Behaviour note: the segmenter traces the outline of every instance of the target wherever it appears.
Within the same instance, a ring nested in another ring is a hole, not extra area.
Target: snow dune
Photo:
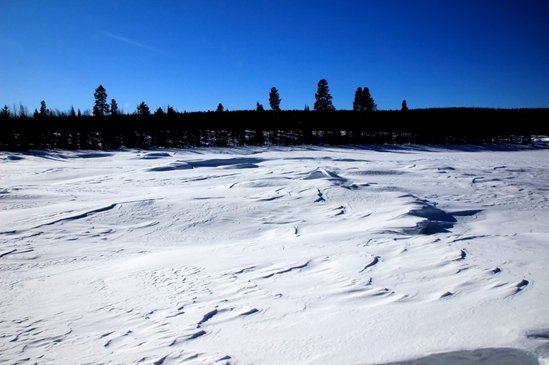
[[[404,146],[367,148],[254,148],[95,152],[0,153],[0,364],[388,364],[535,364],[549,361],[549,149],[493,150],[471,146],[451,149]]]

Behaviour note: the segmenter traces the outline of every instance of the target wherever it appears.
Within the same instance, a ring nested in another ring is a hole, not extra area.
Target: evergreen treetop
[[[276,87],[272,87],[269,94],[269,102],[270,106],[273,111],[281,111],[280,107],[281,99],[279,95],[279,93]]]
[[[316,91],[315,96],[314,111],[334,111],[335,109],[332,102],[332,97],[329,91],[328,83],[326,79],[321,79],[317,85],[317,93]]]
[[[100,86],[95,90],[94,96],[95,100],[93,110],[93,115],[97,117],[99,117],[106,116],[109,112],[109,106],[107,103],[107,95],[106,90],[102,85],[98,85]]]

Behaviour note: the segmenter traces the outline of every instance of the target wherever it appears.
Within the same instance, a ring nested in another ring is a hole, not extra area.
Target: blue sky
[[[72,106],[83,111],[92,107],[94,89],[100,84],[104,85],[110,98],[115,98],[124,111],[133,112],[139,102],[144,101],[153,109],[170,105],[181,111],[213,110],[220,101],[229,110],[254,109],[257,100],[268,107],[268,92],[273,85],[279,89],[282,109],[303,109],[306,104],[312,107],[318,79],[327,78],[336,109],[350,109],[357,86],[368,86],[380,109],[397,109],[405,98],[411,108],[458,106],[517,107],[549,107],[549,1],[483,0],[440,1],[436,0],[334,1],[150,0],[105,1],[29,0],[1,0],[0,8],[0,105],[26,105],[32,112],[44,98],[50,108],[67,110]]]

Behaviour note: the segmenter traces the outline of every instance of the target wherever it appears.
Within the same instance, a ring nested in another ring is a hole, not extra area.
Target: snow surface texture
[[[0,153],[0,364],[338,364],[487,364],[536,363],[549,357],[549,149],[493,151],[475,147],[447,149],[411,146],[370,148],[288,148],[163,150],[159,151]]]

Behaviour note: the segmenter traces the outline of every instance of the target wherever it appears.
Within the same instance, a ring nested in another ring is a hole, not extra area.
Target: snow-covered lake
[[[317,147],[163,150],[159,151],[0,153],[0,364],[45,364],[388,364],[419,358],[415,363],[470,364],[456,359],[476,359],[481,363],[533,363],[549,357],[549,149],[494,150],[472,147],[446,148],[406,147],[339,148]]]

